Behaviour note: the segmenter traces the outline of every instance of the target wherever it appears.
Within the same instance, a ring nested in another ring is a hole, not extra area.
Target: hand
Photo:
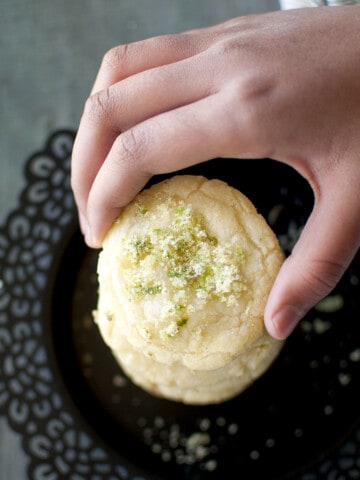
[[[354,256],[360,244],[360,32],[360,6],[294,10],[238,18],[213,27],[154,38],[114,48],[106,54],[83,114],[74,147],[72,169],[72,185],[86,242],[93,247],[101,246],[102,238],[119,212],[139,191],[152,175],[174,171],[215,157],[244,158],[273,158],[292,166],[310,182],[315,194],[314,209],[296,246],[279,273],[268,300],[265,313],[265,325],[272,336],[286,338],[304,314],[333,288]]]

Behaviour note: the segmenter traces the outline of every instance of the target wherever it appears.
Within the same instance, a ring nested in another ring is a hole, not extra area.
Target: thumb
[[[351,189],[349,185],[342,189],[338,183],[337,188],[329,188],[326,192],[322,193],[315,203],[314,209],[292,253],[285,261],[277,277],[269,296],[266,307],[264,320],[266,328],[273,337],[281,339],[288,337],[302,318],[314,305],[328,294],[338,282],[353,258],[360,244],[360,201],[358,188]]]

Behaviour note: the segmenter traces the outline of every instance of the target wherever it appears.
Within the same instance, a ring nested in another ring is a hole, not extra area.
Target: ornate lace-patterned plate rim
[[[70,159],[74,134],[72,130],[65,129],[56,131],[49,136],[44,148],[30,156],[25,167],[26,185],[21,193],[18,207],[11,212],[0,231],[0,258],[1,264],[0,287],[0,414],[6,417],[11,428],[21,434],[23,447],[30,459],[29,470],[30,479],[57,478],[116,479],[143,480],[151,477],[110,451],[86,423],[71,400],[71,396],[60,379],[48,329],[49,291],[53,283],[52,276],[61,261],[61,254],[73,232],[76,224],[76,214],[69,183]],[[305,472],[302,479],[326,478],[336,472],[344,472],[346,460],[355,475],[360,470],[354,463],[359,451],[360,430],[356,429],[349,439],[338,447],[331,458],[327,458],[312,472]]]
[[[0,232],[0,387],[0,414],[6,417],[11,428],[21,434],[23,448],[30,460],[28,468],[29,477],[38,480],[47,478],[126,479],[143,480],[141,468],[135,468],[119,456],[116,463],[103,443],[83,420],[72,401],[60,377],[54,357],[48,317],[52,295],[53,277],[61,261],[62,253],[77,224],[76,215],[70,184],[70,159],[75,132],[69,129],[57,130],[49,136],[44,148],[31,155],[25,165],[25,186],[19,197],[19,204],[8,216]]]

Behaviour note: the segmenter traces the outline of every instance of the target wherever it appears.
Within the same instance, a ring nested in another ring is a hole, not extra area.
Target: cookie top
[[[98,262],[99,292],[99,304],[96,318],[105,341],[116,351],[116,339],[124,336],[133,347],[159,362],[170,365],[179,364],[193,370],[210,370],[222,367],[255,344],[261,344],[261,336],[268,336],[264,328],[263,315],[267,297],[283,260],[283,254],[274,233],[247,197],[221,180],[209,180],[201,176],[178,175],[157,184],[143,191],[122,211],[105,238]]]

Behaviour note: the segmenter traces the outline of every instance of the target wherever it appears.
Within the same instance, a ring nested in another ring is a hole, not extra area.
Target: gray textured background
[[[263,12],[278,9],[278,0],[82,0],[69,1],[29,0],[0,0],[0,144],[1,148],[0,175],[0,221],[3,222],[7,213],[16,206],[16,201],[23,184],[22,170],[25,161],[32,152],[42,147],[49,133],[58,128],[77,128],[83,105],[87,96],[104,53],[113,46],[159,34],[178,32],[186,29],[210,25],[240,15]],[[21,450],[21,439],[8,427],[6,419],[0,418],[0,480],[23,480],[27,478],[26,471],[27,459]]]

